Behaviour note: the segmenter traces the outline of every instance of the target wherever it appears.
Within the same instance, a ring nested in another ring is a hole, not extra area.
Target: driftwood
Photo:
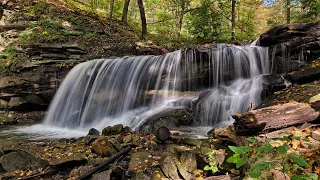
[[[319,112],[314,109],[307,104],[303,103],[288,103],[269,107],[255,110],[242,114],[237,114],[232,116],[235,120],[234,127],[235,125],[235,130],[238,135],[250,135],[257,134],[283,128],[294,125],[302,124],[308,122],[316,120],[319,116]]]
[[[93,168],[87,173],[82,176],[79,177],[78,180],[84,180],[90,177],[95,173],[101,170],[114,161],[123,155],[127,153],[131,150],[131,147],[129,146],[125,148],[111,157],[106,161],[98,166]]]

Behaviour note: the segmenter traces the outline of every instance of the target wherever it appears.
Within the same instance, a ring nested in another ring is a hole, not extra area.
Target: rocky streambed
[[[150,132],[143,130],[136,132],[120,124],[104,128],[101,133],[95,129],[91,129],[86,136],[77,138],[34,141],[19,139],[12,140],[0,139],[0,174],[1,180],[10,179],[141,179],[205,179],[209,180],[222,179],[252,179],[252,177],[259,177],[263,179],[271,178],[280,180],[288,178],[303,177],[318,177],[320,160],[320,127],[316,117],[308,123],[298,123],[293,126],[261,131],[251,131],[245,136],[239,134],[236,124],[223,129],[219,128],[214,129],[208,133],[209,137],[204,139],[195,139],[171,132],[167,127],[158,125],[154,131]],[[253,111],[236,115],[235,119],[242,117],[251,117],[249,121],[254,125],[259,121],[258,116],[248,116],[248,114],[254,114]],[[280,105],[284,107],[302,104],[300,103],[289,103]],[[259,174],[252,174],[257,172],[256,166],[260,169]],[[320,101],[314,101],[312,107]],[[298,118],[303,119],[303,114]]]

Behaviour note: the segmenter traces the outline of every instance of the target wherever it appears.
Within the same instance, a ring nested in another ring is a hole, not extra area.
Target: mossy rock
[[[124,130],[124,128],[122,124],[115,124],[117,125],[105,127],[102,131],[102,135],[108,136],[111,135],[116,135],[122,133]]]
[[[1,114],[0,117],[0,125],[6,125],[17,124],[18,123],[17,120],[12,117],[8,117],[7,115]]]
[[[132,153],[130,160],[128,170],[131,172],[139,172],[143,171],[152,165],[152,163],[153,159],[152,159],[150,154],[146,152],[137,152],[133,154]]]
[[[118,152],[117,150],[110,141],[108,137],[104,136],[99,136],[92,144],[91,150],[95,153],[103,157],[108,157],[113,155]]]

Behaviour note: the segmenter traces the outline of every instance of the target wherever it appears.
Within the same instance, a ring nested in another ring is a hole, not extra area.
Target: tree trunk
[[[0,3],[0,20],[1,20],[4,12],[2,3]]]
[[[122,23],[123,21],[126,25],[127,24],[128,12],[130,1],[131,0],[125,0],[123,11],[122,18]]]
[[[109,13],[109,19],[112,19],[113,13],[114,4],[114,0],[110,0]]]
[[[290,1],[292,0],[287,0],[286,4],[287,14],[286,12],[287,15],[287,19],[286,17],[287,21],[287,24],[290,24]]]
[[[142,25],[142,34],[141,38],[144,40],[148,39],[147,38],[147,25],[146,20],[145,11],[143,3],[143,0],[138,0],[138,4],[140,12],[141,21]]]
[[[185,8],[186,5],[184,0],[181,5],[181,10],[178,16],[177,31],[177,37],[180,37],[181,33],[182,26],[183,20],[183,18],[185,14],[185,10],[186,6]]]
[[[241,114],[237,114],[232,116],[235,120],[234,124],[236,133],[239,135],[254,135],[290,126],[301,124],[312,121],[316,120],[319,116],[319,112],[314,109],[307,104],[303,103],[285,103],[287,104],[282,104],[255,110],[245,113]]]
[[[232,26],[232,40],[235,40],[235,17],[236,19],[235,10],[235,6],[236,0],[231,0],[232,2],[232,13],[231,11],[232,16],[231,20]]]

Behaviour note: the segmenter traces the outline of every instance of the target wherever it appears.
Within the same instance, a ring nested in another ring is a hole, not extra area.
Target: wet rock
[[[179,176],[177,167],[176,166],[176,162],[175,162],[177,158],[174,154],[168,153],[164,153],[160,160],[160,167],[162,171],[167,178],[176,179],[174,180],[182,179]]]
[[[13,171],[27,169],[33,169],[35,170],[39,168],[43,168],[43,169],[47,167],[49,163],[48,162],[37,157],[25,151],[19,150],[15,151],[13,151],[1,156],[0,160],[0,164],[1,164],[4,170],[9,171]]]
[[[99,136],[100,134],[100,132],[94,128],[91,128],[88,133],[88,135],[92,135]]]
[[[144,124],[139,128],[139,132],[140,131],[144,130],[150,132],[155,132],[159,127],[164,126],[170,129],[173,128],[178,127],[182,125],[189,125],[194,121],[192,115],[187,108],[171,108],[163,110],[163,111],[156,114],[147,119],[146,120]]]
[[[267,97],[275,92],[286,88],[286,81],[279,75],[272,74],[270,75],[264,75],[263,77],[265,81],[263,85],[263,90],[261,94],[261,98],[263,99],[267,98]]]
[[[313,66],[309,64],[307,64],[300,69],[294,72],[290,73],[289,74],[288,76],[290,80],[296,83],[301,84],[312,82],[319,79],[320,75],[320,66]]]
[[[170,136],[170,132],[168,128],[164,126],[161,126],[161,127],[157,129],[156,134],[157,139],[161,141],[163,141],[167,140]]]
[[[150,154],[146,152],[135,152],[137,153],[133,153],[131,156],[129,164],[128,171],[133,172],[137,172],[142,170],[143,171],[147,168],[151,166],[153,159],[152,159]]]
[[[179,163],[176,163],[176,165],[178,169],[179,173],[183,178],[184,179],[188,180],[191,179],[192,179],[192,174],[188,172],[185,166]]]
[[[207,135],[210,137],[214,137],[215,133],[214,135],[215,129],[214,127],[212,130],[211,128],[211,130],[207,132]]]
[[[108,136],[111,135],[116,135],[122,133],[124,129],[122,124],[117,124],[117,125],[105,127],[102,131],[102,135]]]
[[[72,178],[76,178],[80,177],[80,176],[85,174],[86,173],[90,171],[90,167],[88,166],[81,166],[79,167],[74,169],[69,173],[69,177]]]
[[[180,161],[181,163],[187,171],[191,173],[197,169],[197,167],[196,154],[191,152],[184,152],[180,157]]]
[[[130,127],[126,126],[125,126],[123,131],[125,132],[123,133],[134,133],[134,132]]]
[[[303,62],[301,61],[310,61],[314,60],[318,58],[320,54],[319,48],[320,46],[319,42],[320,22],[304,24],[292,24],[280,25],[273,28],[269,30],[261,35],[258,44],[261,46],[269,46],[269,54],[270,60],[273,64],[273,73],[278,73],[289,72],[294,69],[298,68]],[[283,56],[283,51],[284,49],[287,55]]]
[[[158,120],[158,121],[154,123],[156,124],[154,124],[152,129],[157,130],[161,128],[162,127],[172,128],[176,128],[178,123],[180,122],[177,119],[169,117],[166,117],[168,118]]]
[[[88,135],[84,137],[83,140],[82,140],[85,145],[89,145],[93,142],[98,138],[98,136],[92,135]]]
[[[90,180],[103,180],[101,179],[106,180],[110,180],[111,178],[112,169],[109,169],[109,170],[94,174]]]
[[[142,172],[138,172],[133,179],[136,180],[151,180],[151,177]]]
[[[0,125],[9,125],[16,124],[18,123],[16,119],[13,118],[15,117],[8,117],[11,115],[1,114],[0,115]]]
[[[166,144],[165,148],[165,152],[173,153],[173,154],[177,153],[180,154],[188,150],[190,148],[187,148],[187,147],[175,144]]]
[[[168,180],[168,177],[167,179],[163,173],[162,173],[161,169],[157,168],[159,169],[155,169],[152,173],[151,180]]]
[[[132,135],[130,134],[126,136],[124,136],[123,141],[123,143],[128,143],[132,141]]]
[[[113,146],[119,151],[122,150],[122,146],[121,145],[116,139],[112,138],[111,137],[110,141]]]
[[[200,140],[187,137],[185,137],[181,139],[180,142],[181,143],[189,145],[194,146],[200,147],[202,143],[202,141]]]
[[[109,140],[108,137],[103,136],[99,136],[92,144],[91,150],[95,153],[103,157],[106,157],[111,156],[119,151],[117,151],[117,150]]]

